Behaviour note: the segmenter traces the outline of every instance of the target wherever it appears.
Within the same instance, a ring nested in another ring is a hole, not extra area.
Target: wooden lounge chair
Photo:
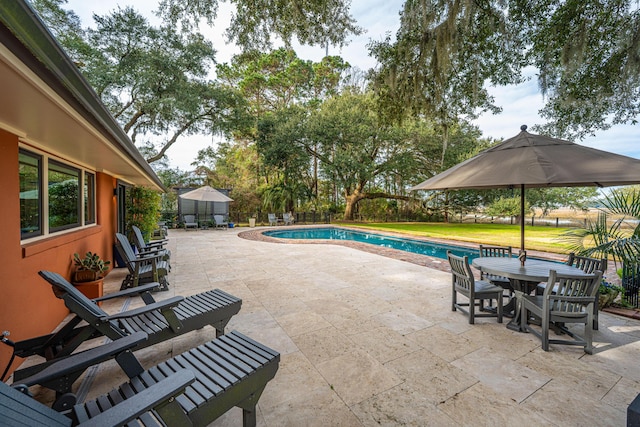
[[[116,232],[116,247],[127,268],[129,273],[122,282],[121,289],[125,289],[129,287],[135,287],[142,283],[157,282],[161,285],[161,290],[168,290],[169,283],[167,277],[169,270],[169,263],[161,258],[164,256],[156,252],[152,253],[144,253],[137,256],[126,236]]]
[[[215,215],[213,216],[214,220],[216,229],[217,228],[228,228],[228,222],[225,220],[223,215]]]
[[[157,254],[161,256],[163,260],[168,263],[170,269],[170,259],[171,253],[168,249],[164,248],[168,241],[168,239],[155,240],[146,242],[139,227],[134,225],[131,227],[133,232],[134,242],[138,250],[141,255],[150,254]]]
[[[72,410],[68,416],[44,405],[23,392],[4,383],[0,383],[0,411],[3,426],[23,426],[27,427],[36,426],[89,426],[112,427],[125,425],[141,417],[149,418],[149,411],[161,411],[163,407],[170,405],[181,392],[196,379],[192,371],[182,370],[159,381],[136,394],[132,394],[126,399],[121,399],[117,401],[110,401],[103,396],[97,399],[85,402]],[[85,407],[102,408],[99,412],[88,413]],[[108,407],[101,407],[104,401],[110,402]],[[132,384],[120,386],[128,389],[132,388]]]
[[[66,306],[76,316],[55,333],[14,343],[14,354],[19,357],[28,357],[32,355],[40,355],[49,361],[69,355],[87,340],[103,336],[116,340],[140,331],[146,332],[150,337],[140,345],[149,346],[210,325],[216,329],[216,336],[221,336],[231,317],[239,312],[243,300],[217,289],[186,297],[175,297],[156,302],[148,292],[143,295],[146,306],[111,315],[105,312],[95,302],[115,296],[109,296],[91,301],[59,274],[41,270],[39,274],[51,285],[57,297],[63,299]],[[19,379],[31,375],[43,369],[50,361],[14,372],[14,378]],[[135,289],[116,294],[116,296],[127,295]],[[147,289],[159,286],[157,284],[148,284]],[[67,389],[58,391],[66,393]]]
[[[243,426],[256,426],[256,405],[266,385],[275,375],[278,369],[280,357],[279,353],[235,331],[225,335],[163,362],[145,371],[141,368],[125,373],[131,378],[129,382],[94,400],[73,406],[73,413],[79,422],[85,422],[111,406],[133,399],[160,382],[186,370],[195,377],[195,381],[191,384],[170,403],[153,410],[153,415],[169,426],[206,426],[233,407],[237,406],[243,409]],[[85,363],[86,355],[81,353],[58,362],[33,377],[25,379],[30,384],[40,384],[45,383],[61,371],[68,369],[78,363]],[[99,357],[97,353],[101,351],[114,352],[110,347],[118,344],[117,341],[87,351],[95,360]],[[142,415],[151,418],[151,413],[147,413]]]
[[[602,275],[602,271],[595,271],[592,275],[584,276],[557,275],[555,270],[551,270],[543,295],[523,295],[521,299],[521,324],[525,329],[540,338],[542,342],[542,350],[549,351],[549,344],[559,344],[583,346],[586,354],[592,354],[593,350],[592,342],[593,328],[593,309]],[[549,330],[552,324],[560,328],[561,332],[574,339],[550,339]],[[585,325],[583,337],[579,335],[564,326],[568,323],[581,323]],[[527,324],[532,314],[541,320],[541,332]]]

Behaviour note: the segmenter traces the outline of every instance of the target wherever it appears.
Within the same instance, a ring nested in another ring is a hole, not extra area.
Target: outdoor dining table
[[[537,284],[547,281],[551,270],[555,270],[559,274],[584,275],[588,274],[573,266],[557,262],[534,259],[528,258],[523,266],[518,258],[494,257],[481,257],[473,260],[472,265],[485,273],[504,277],[508,278],[513,289],[515,297],[509,302],[509,306],[513,304],[514,312],[512,320],[507,324],[507,328],[515,331],[524,332],[524,329],[520,323],[520,317],[521,297],[525,292],[528,294],[536,288]]]

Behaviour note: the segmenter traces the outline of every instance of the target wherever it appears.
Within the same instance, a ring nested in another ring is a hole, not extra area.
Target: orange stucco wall
[[[101,173],[96,173],[96,207],[97,221],[96,225],[40,240],[20,243],[19,184],[18,159],[18,137],[0,129],[0,331],[7,330],[11,332],[10,339],[16,341],[47,334],[57,327],[68,313],[63,301],[55,297],[49,285],[36,273],[43,269],[57,272],[69,279],[71,275],[73,253],[77,252],[83,254],[87,251],[97,252],[102,258],[112,260],[115,228],[116,202],[113,193],[115,178]],[[11,350],[5,344],[0,344],[0,372],[3,371],[10,358]],[[14,363],[13,368],[17,367],[23,360],[17,359]]]

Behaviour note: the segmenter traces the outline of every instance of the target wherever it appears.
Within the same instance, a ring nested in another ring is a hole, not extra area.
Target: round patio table
[[[506,277],[508,278],[513,289],[515,297],[514,308],[514,315],[511,321],[507,324],[507,328],[524,333],[524,329],[520,323],[520,298],[525,292],[528,294],[541,282],[547,281],[551,270],[555,270],[559,275],[582,275],[587,276],[588,274],[576,267],[556,262],[539,260],[530,258],[526,260],[525,265],[521,266],[520,260],[516,258],[496,257],[481,257],[473,260],[472,265],[485,273]]]

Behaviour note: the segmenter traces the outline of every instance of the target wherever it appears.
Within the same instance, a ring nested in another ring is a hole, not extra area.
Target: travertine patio
[[[159,299],[175,295],[188,295],[218,287],[243,299],[242,311],[231,320],[228,329],[235,329],[281,352],[280,369],[258,402],[258,426],[308,426],[485,425],[496,426],[519,425],[625,425],[627,406],[640,391],[640,321],[602,313],[600,328],[595,334],[596,354],[587,356],[580,348],[552,345],[551,351],[543,352],[535,336],[511,331],[493,319],[480,319],[471,326],[463,314],[451,311],[450,274],[420,265],[337,245],[280,244],[239,238],[238,233],[249,229],[169,231],[172,253],[171,291],[154,294]],[[136,353],[146,367],[215,337],[214,328],[207,328]],[[90,372],[82,383],[94,397],[127,379],[111,361]],[[241,412],[237,407],[211,425],[215,426],[242,425]],[[124,272],[117,269],[108,276],[110,290],[117,290]],[[103,306],[109,312],[121,310],[123,301]],[[141,303],[133,299],[125,303],[132,307]]]

